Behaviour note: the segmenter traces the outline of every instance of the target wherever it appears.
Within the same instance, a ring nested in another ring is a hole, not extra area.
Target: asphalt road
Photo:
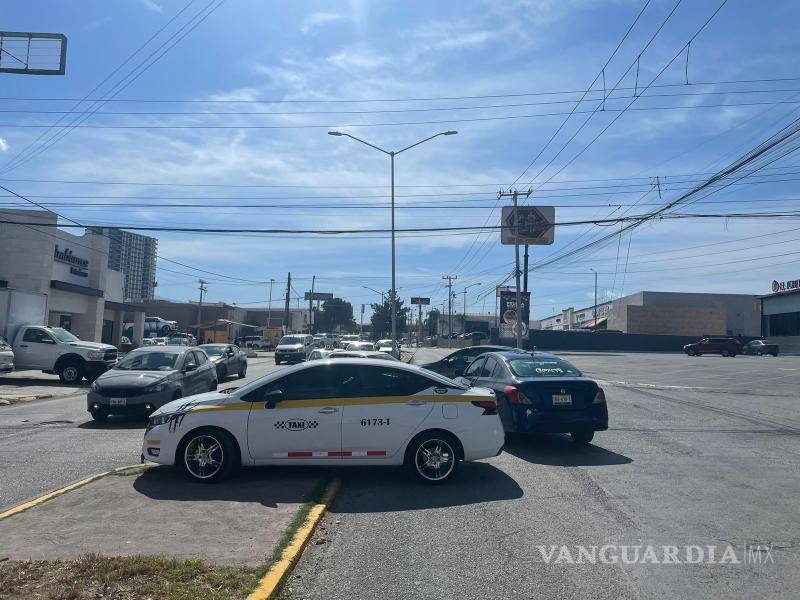
[[[717,357],[650,354],[571,354],[568,358],[587,373],[604,380],[612,428],[597,435],[589,448],[576,447],[566,436],[550,435],[516,441],[495,459],[464,465],[456,480],[440,487],[424,487],[395,469],[343,471],[343,485],[313,542],[308,546],[283,594],[284,598],[523,598],[556,597],[622,598],[796,598],[800,575],[800,410],[798,399],[800,358]],[[699,564],[622,564],[622,546],[654,545],[658,560],[664,561],[661,546],[679,546],[679,559],[686,560],[685,545],[703,546],[704,561]],[[599,547],[610,544],[617,564],[594,563],[546,563],[542,552],[565,545],[573,560],[579,555],[576,546]],[[729,544],[740,560],[747,560],[746,546],[769,545],[770,552],[753,553],[766,564],[709,564],[707,546],[716,546],[717,562]],[[415,359],[422,362],[444,353],[437,350],[421,350]]]
[[[111,417],[105,424],[95,423],[86,411],[86,391],[89,387],[85,385],[71,395],[0,407],[0,511],[41,493],[98,472],[138,463],[146,421],[137,418]],[[270,353],[267,357],[248,359],[247,377],[243,380],[231,376],[220,388],[235,387],[275,370],[274,360]],[[26,383],[38,387],[49,378],[44,375],[40,381],[31,380]],[[53,388],[61,393],[65,390],[55,380]]]

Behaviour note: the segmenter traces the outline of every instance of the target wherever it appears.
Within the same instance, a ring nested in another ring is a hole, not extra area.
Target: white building
[[[0,223],[0,287],[45,294],[47,298],[47,325],[61,327],[88,341],[102,341],[119,346],[123,323],[127,317],[134,322],[134,341],[140,342],[143,329],[144,313],[135,307],[124,303],[124,277],[122,273],[108,268],[109,238],[88,231],[83,235],[73,235],[56,228],[58,216],[48,211],[3,210],[4,219],[12,223]]]

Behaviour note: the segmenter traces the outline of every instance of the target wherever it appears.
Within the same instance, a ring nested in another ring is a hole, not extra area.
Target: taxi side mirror
[[[274,409],[277,403],[282,400],[283,394],[282,390],[278,389],[274,389],[267,392],[264,397],[266,409]]]

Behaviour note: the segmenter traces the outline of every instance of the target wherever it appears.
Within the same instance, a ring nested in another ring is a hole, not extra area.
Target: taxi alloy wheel
[[[188,477],[194,481],[203,482],[215,482],[226,478],[234,471],[238,463],[235,446],[230,437],[227,433],[215,430],[199,430],[189,435],[182,445],[180,453],[181,466]]]
[[[417,440],[413,448],[413,454],[410,463],[416,475],[423,481],[430,484],[439,484],[450,478],[457,468],[458,462],[458,455],[455,449],[455,445],[448,436],[432,433]]]

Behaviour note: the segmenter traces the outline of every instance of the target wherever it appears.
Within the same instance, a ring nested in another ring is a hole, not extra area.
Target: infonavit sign
[[[795,279],[797,280],[792,280],[779,282],[775,280],[772,283],[772,289],[773,293],[778,293],[791,291],[795,291],[800,289],[800,279]]]

